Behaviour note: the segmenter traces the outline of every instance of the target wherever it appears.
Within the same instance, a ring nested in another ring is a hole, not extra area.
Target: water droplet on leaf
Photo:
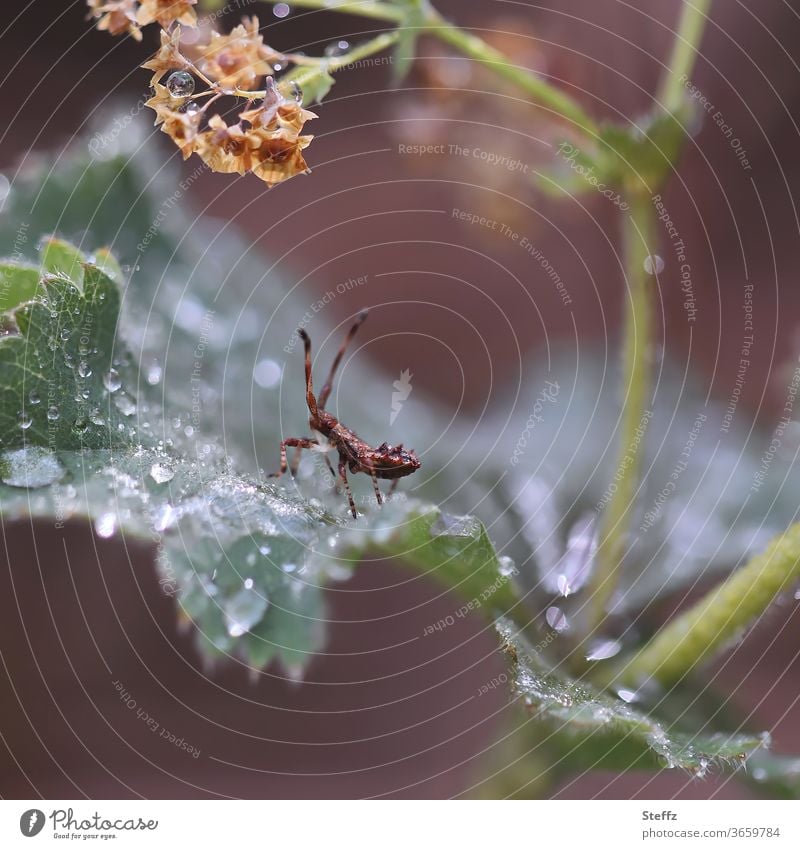
[[[7,485],[24,488],[36,488],[50,485],[61,479],[65,471],[55,454],[42,447],[29,447],[0,453],[0,480]]]
[[[161,484],[166,483],[173,479],[175,473],[173,469],[163,463],[154,463],[150,469],[150,476],[156,483]]]
[[[103,376],[103,383],[105,387],[109,392],[113,393],[119,390],[122,384],[118,372],[112,368]]]
[[[98,517],[94,523],[95,532],[102,538],[106,539],[112,537],[116,531],[117,527],[117,517],[115,513],[105,513]]]

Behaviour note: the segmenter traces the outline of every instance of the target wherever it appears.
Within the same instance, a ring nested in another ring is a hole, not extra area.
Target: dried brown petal
[[[142,38],[140,29],[136,21],[137,0],[88,0],[88,4],[94,18],[98,19],[97,30],[106,31],[115,36],[128,33],[138,41]]]
[[[265,45],[259,30],[259,22],[257,17],[246,18],[229,33],[224,34],[214,31],[210,32],[210,41],[204,45],[199,45],[192,50],[192,56],[196,58],[200,70],[208,77],[219,83],[224,88],[229,89],[238,88],[246,90],[252,90],[258,87],[259,79],[272,72],[272,65],[283,56]]]
[[[180,51],[181,26],[177,25],[169,32],[161,30],[161,45],[157,53],[149,60],[140,66],[145,69],[151,70],[155,73],[150,84],[155,86],[167,71],[185,68],[188,63]]]
[[[191,26],[196,25],[197,20],[195,11],[192,7],[196,5],[197,0],[141,0],[141,5],[138,11],[136,20],[139,25],[143,26],[157,21],[163,29],[167,29],[174,21]]]

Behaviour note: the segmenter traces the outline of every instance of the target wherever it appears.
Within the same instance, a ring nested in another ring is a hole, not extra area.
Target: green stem
[[[800,578],[800,523],[796,523],[771,542],[767,549],[709,593],[693,607],[673,620],[618,670],[616,679],[635,684],[653,678],[665,683],[674,682],[733,640],[765,611],[778,595],[786,590]]]
[[[603,513],[597,557],[597,568],[590,586],[589,633],[602,622],[610,598],[616,586],[621,561],[624,554],[630,517],[640,482],[639,471],[647,426],[646,414],[650,385],[654,315],[654,300],[652,292],[656,279],[645,270],[645,263],[655,251],[655,217],[649,196],[641,190],[632,196],[630,213],[624,222],[623,237],[624,264],[629,296],[624,324],[623,362],[625,395],[621,416],[621,440],[613,484],[616,488],[611,494]]]
[[[427,32],[455,48],[462,54],[473,59],[491,70],[499,76],[513,83],[531,97],[533,101],[552,110],[572,122],[590,138],[594,139],[598,134],[598,126],[578,103],[563,91],[555,87],[538,75],[514,64],[502,53],[491,46],[478,36],[463,30],[449,22],[431,8],[427,17]]]
[[[344,13],[396,23],[402,23],[405,17],[405,12],[402,8],[379,2],[371,2],[367,0],[360,2],[356,0],[311,0],[292,0],[290,5],[294,8],[331,11]],[[266,0],[266,2],[276,4],[280,0]]]
[[[711,0],[694,0],[693,4],[684,3],[673,43],[667,70],[662,79],[657,99],[665,111],[675,114],[680,108],[685,96],[685,83],[693,69],[702,35],[706,23]]]
[[[399,32],[397,30],[381,34],[366,42],[356,46],[345,54],[331,58],[324,58],[321,63],[322,67],[331,72],[335,72],[371,55],[382,51],[395,44],[399,39]]]
[[[636,188],[624,234],[625,263],[630,292],[629,308],[626,316],[623,366],[626,395],[622,413],[622,440],[616,474],[621,478],[604,511],[598,553],[598,568],[591,586],[592,594],[589,606],[589,634],[604,621],[608,602],[616,587],[621,558],[624,554],[630,516],[640,481],[639,468],[644,436],[636,437],[643,423],[650,384],[651,340],[654,313],[651,278],[644,269],[644,260],[655,252],[656,242],[653,210],[649,196],[640,188]],[[658,99],[663,108],[672,114],[680,109],[684,95],[684,81],[692,71],[711,0],[694,0],[694,5],[684,2],[668,66],[660,85]],[[651,186],[652,191],[659,192],[662,186]]]
[[[448,21],[426,2],[423,6],[425,10],[423,31],[454,47],[462,54],[480,63],[501,77],[513,83],[528,95],[534,102],[551,109],[566,119],[571,121],[593,140],[598,134],[598,127],[577,102],[564,92],[530,71],[515,65],[503,54],[475,35],[461,29]],[[333,4],[328,0],[296,0],[292,5],[298,8],[315,9],[349,13],[395,23],[401,28],[408,19],[409,10],[377,2],[340,2]],[[273,3],[277,0],[266,0]]]

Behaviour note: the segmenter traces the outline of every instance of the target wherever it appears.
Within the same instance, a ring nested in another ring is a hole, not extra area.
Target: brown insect
[[[402,445],[392,446],[385,442],[376,448],[371,447],[331,414],[323,409],[331,393],[334,377],[348,346],[368,314],[368,310],[363,310],[347,334],[332,364],[328,378],[317,399],[313,391],[311,367],[311,341],[305,330],[299,328],[298,333],[303,340],[305,349],[305,376],[307,405],[310,413],[309,424],[312,431],[327,439],[330,446],[338,452],[338,474],[346,491],[353,518],[358,516],[347,476],[348,467],[351,473],[365,473],[371,476],[378,505],[383,504],[383,497],[378,485],[378,479],[389,479],[393,481],[389,495],[395,491],[400,478],[411,474],[419,469],[421,464],[414,451],[404,449]],[[281,477],[289,468],[287,447],[297,448],[290,470],[292,475],[296,474],[302,449],[320,450],[320,442],[310,438],[288,438],[281,442],[281,470],[270,477]],[[332,474],[337,477],[326,454],[325,459]]]

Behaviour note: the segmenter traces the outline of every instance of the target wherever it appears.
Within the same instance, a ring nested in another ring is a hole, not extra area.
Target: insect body
[[[389,479],[393,481],[389,494],[394,492],[400,478],[411,474],[420,468],[420,462],[414,451],[405,449],[402,445],[392,446],[385,442],[376,448],[371,447],[324,408],[331,392],[334,377],[348,346],[368,314],[367,310],[363,310],[349,331],[333,362],[328,378],[317,399],[313,391],[311,368],[311,341],[305,330],[299,328],[298,333],[304,341],[306,398],[310,415],[309,422],[311,430],[327,441],[329,446],[338,453],[338,474],[346,491],[351,512],[354,518],[358,516],[347,476],[348,468],[351,473],[365,472],[371,476],[376,499],[379,505],[384,501],[378,485],[378,479]],[[292,447],[297,449],[290,471],[295,475],[301,449],[320,450],[320,442],[310,438],[290,438],[281,441],[281,468],[271,477],[280,477],[290,468],[287,457],[287,448]],[[326,453],[325,458],[334,477],[336,477]]]

